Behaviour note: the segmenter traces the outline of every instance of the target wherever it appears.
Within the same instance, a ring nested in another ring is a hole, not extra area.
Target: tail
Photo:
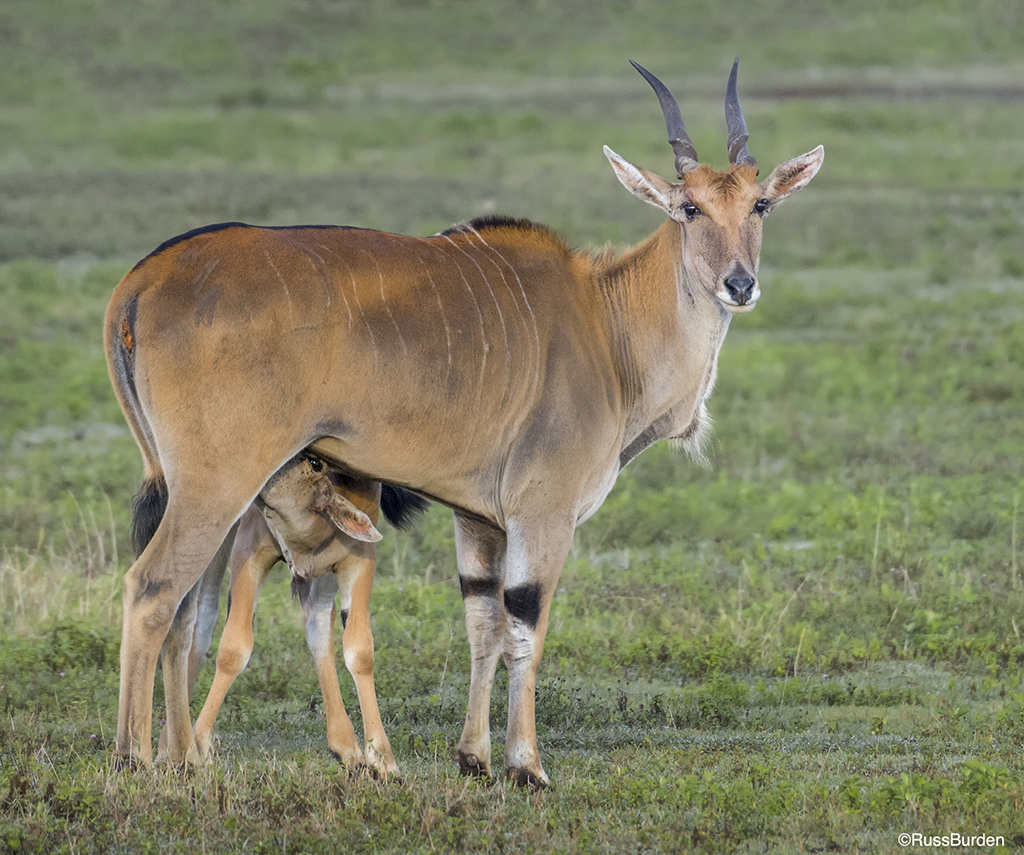
[[[291,577],[291,593],[294,600],[305,606],[310,594],[311,588],[311,580],[293,574]]]
[[[135,382],[135,364],[138,344],[135,329],[139,294],[135,293],[125,299],[120,299],[117,294],[126,284],[129,273],[115,291],[107,310],[105,321],[105,348],[110,376],[116,396],[143,457],[145,471],[143,483],[133,501],[131,539],[136,558],[140,555],[154,535],[166,510],[168,502],[167,484],[155,450],[155,441],[149,424],[143,412]]]
[[[145,480],[133,500],[131,532],[131,540],[137,558],[153,538],[166,510],[168,501],[167,485],[164,477],[160,476]]]
[[[411,526],[425,511],[429,505],[429,501],[420,496],[402,488],[387,484],[382,484],[380,507],[385,519],[398,529],[405,529]]]

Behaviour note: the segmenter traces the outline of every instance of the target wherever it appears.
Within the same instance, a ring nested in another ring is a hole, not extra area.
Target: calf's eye
[[[761,216],[763,216],[768,210],[770,206],[770,201],[766,198],[763,197],[758,199],[753,208],[754,212]]]
[[[691,203],[686,203],[682,206],[682,210],[688,221],[692,220],[702,213],[699,207]]]

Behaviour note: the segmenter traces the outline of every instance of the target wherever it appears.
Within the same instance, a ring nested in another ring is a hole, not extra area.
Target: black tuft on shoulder
[[[465,222],[456,224],[439,233],[443,235],[449,235],[466,233],[471,230],[480,231],[492,229],[510,229],[524,231],[539,231],[546,232],[550,231],[547,227],[527,219],[500,215],[488,215],[475,218]]]
[[[512,238],[517,234],[525,239],[536,239],[547,243],[551,248],[559,250],[568,255],[576,254],[576,250],[569,246],[561,235],[544,225],[526,219],[503,216],[489,215],[473,219],[453,226],[438,234],[442,236],[459,235],[471,235],[475,233],[495,233],[504,232],[507,237]]]

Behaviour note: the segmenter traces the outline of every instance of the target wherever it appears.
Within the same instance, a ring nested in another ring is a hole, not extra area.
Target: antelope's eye
[[[310,465],[314,472],[318,473],[323,471],[324,465],[322,461],[317,458],[313,457],[309,457],[308,460]]]
[[[692,220],[702,213],[699,207],[687,201],[682,207],[682,211],[688,220]]]
[[[770,206],[770,202],[767,198],[761,197],[755,204],[753,209],[759,216],[763,216],[768,210]]]

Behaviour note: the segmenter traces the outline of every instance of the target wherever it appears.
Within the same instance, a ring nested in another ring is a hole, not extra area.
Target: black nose
[[[725,288],[730,297],[739,305],[744,305],[750,301],[755,285],[755,279],[747,276],[736,275],[727,277],[724,281]]]

